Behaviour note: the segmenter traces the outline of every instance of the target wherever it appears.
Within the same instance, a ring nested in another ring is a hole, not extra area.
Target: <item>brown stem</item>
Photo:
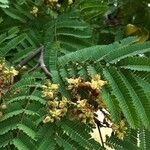
[[[102,136],[101,129],[100,131],[100,126],[97,125],[100,137],[103,149],[104,147],[105,149],[104,142]]]
[[[102,136],[102,134],[100,128],[102,126],[99,121],[99,120],[95,118],[95,122],[97,126],[99,132],[100,138],[100,143],[101,143],[103,148],[105,149],[104,142]]]
[[[21,61],[15,68],[17,70],[19,70],[20,69],[32,59],[39,54],[40,54],[40,56],[37,64],[30,70],[28,71],[31,72],[38,68],[39,67],[42,69],[46,76],[49,76],[47,77],[51,78],[51,74],[46,67],[45,63],[44,62],[44,48],[42,45],[41,47],[34,51],[28,54],[28,56]]]
[[[28,56],[21,61],[15,68],[17,70],[21,69],[24,65],[25,65],[33,58],[39,54],[44,47],[42,45],[41,47],[34,51],[28,54]]]
[[[44,50],[42,48],[39,60],[39,63],[41,68],[45,74],[46,75],[51,78],[51,74],[46,67],[45,63],[44,62]]]

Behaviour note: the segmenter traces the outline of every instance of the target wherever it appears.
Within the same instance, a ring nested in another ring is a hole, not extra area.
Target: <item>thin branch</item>
[[[41,68],[45,74],[46,75],[50,77],[51,79],[51,74],[46,67],[45,63],[44,62],[44,50],[42,48],[39,60],[39,63]]]
[[[20,69],[32,59],[39,54],[40,54],[38,62],[30,71],[29,69],[29,73],[35,70],[39,67],[42,69],[46,76],[50,77],[51,79],[51,74],[46,67],[45,63],[44,62],[44,48],[42,45],[41,47],[34,51],[28,54],[28,56],[21,61],[15,68],[17,70],[19,70]]]
[[[111,128],[109,124],[105,122],[104,123],[104,119],[103,122],[97,119],[98,116],[95,112],[94,115],[95,116],[94,119],[96,123],[100,125],[100,127]],[[105,117],[105,113],[104,115],[103,111],[101,111],[103,114]]]
[[[43,46],[41,46],[41,47],[34,51],[28,54],[28,56],[21,61],[15,68],[17,70],[21,69],[24,65],[26,65],[29,61],[40,53],[43,48]]]
[[[99,121],[98,119],[94,118],[95,120],[95,122],[97,126],[99,132],[100,138],[100,143],[101,143],[103,148],[105,149],[104,142],[102,136],[102,134],[100,128],[102,126]]]
[[[100,126],[97,125],[100,137],[103,149],[104,147],[105,149],[104,142],[102,136],[101,129],[100,131]]]

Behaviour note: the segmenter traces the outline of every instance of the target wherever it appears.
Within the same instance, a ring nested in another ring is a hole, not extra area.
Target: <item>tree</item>
[[[150,42],[146,41],[149,37],[149,13],[148,0],[138,1],[134,2],[127,0],[110,1],[100,0],[80,0],[76,1],[70,0],[10,0],[1,0],[0,3],[0,108],[0,149],[5,150],[37,150],[92,150],[105,149],[106,145],[117,150],[124,149],[122,150],[139,149],[145,150],[150,148],[150,131],[149,133],[150,121],[149,113],[150,107]],[[105,142],[101,139],[101,144],[92,139],[90,133],[97,125],[101,137],[101,126],[102,127],[112,128],[112,135]],[[103,123],[97,119],[95,112],[100,109],[104,116]]]

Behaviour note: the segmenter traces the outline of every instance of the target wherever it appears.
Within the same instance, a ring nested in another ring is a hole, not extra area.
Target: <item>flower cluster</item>
[[[0,118],[1,118],[3,114],[3,110],[6,109],[6,105],[2,102],[1,101],[2,96],[4,95],[11,86],[13,84],[13,80],[14,76],[16,76],[18,74],[18,70],[17,72],[13,67],[8,67],[6,64],[5,59],[1,58],[0,59]]]
[[[68,86],[68,90],[70,90],[72,95],[73,100],[75,101],[79,101],[84,99],[88,99],[88,102],[93,105],[93,104],[95,105],[95,109],[100,107],[100,104],[102,107],[101,103],[102,105],[102,100],[100,96],[100,91],[105,84],[107,84],[107,81],[105,81],[101,80],[100,74],[99,76],[97,73],[97,75],[93,77],[92,76],[90,81],[86,81],[86,83],[81,77],[73,79],[74,78],[68,79],[67,78]]]
[[[84,82],[81,78],[81,77],[73,79],[74,78],[67,79],[68,84],[69,84],[68,88],[71,89],[73,89],[75,87],[79,87],[81,83],[85,83],[83,84],[92,88],[90,89],[96,90],[100,90],[106,83],[107,85],[107,81],[101,80],[100,74],[99,76],[97,73],[97,75],[91,78],[91,82],[87,81],[88,82]]]
[[[100,75],[95,75],[97,76],[91,77],[91,80],[86,82],[81,78],[69,79],[67,79],[69,85],[68,86],[68,90],[70,90],[73,98],[73,101],[76,102],[74,105],[75,106],[73,110],[72,111],[75,118],[76,119],[81,121],[82,122],[87,123],[93,126],[95,125],[95,113],[98,109],[103,113],[104,117],[102,124],[107,127],[111,127],[116,136],[120,139],[123,140],[124,137],[127,129],[125,125],[125,121],[124,119],[119,122],[121,123],[117,124],[113,123],[109,115],[106,110],[106,107],[101,96],[100,95],[100,91],[105,84],[107,84],[107,81],[102,81]]]
[[[61,4],[65,2],[63,2],[58,0],[44,0],[44,2],[48,7],[52,8],[59,7],[57,8],[61,7]],[[73,4],[73,0],[68,0],[68,5],[72,5]]]
[[[72,0],[68,0],[68,5],[72,5],[74,1]]]
[[[38,11],[38,8],[35,6],[33,6],[31,11],[30,12],[33,16],[37,17],[39,9]]]
[[[59,99],[57,95],[58,93],[58,88],[59,88],[58,84],[51,84],[51,83],[47,81],[45,85],[43,87],[43,92],[42,90],[43,97],[46,97],[47,101],[47,116],[44,118],[43,123],[54,122],[56,120],[60,120],[62,116],[63,117],[67,112],[67,110],[68,100],[64,97],[62,97],[61,100],[57,100]]]
[[[94,126],[95,122],[94,121],[94,114],[95,112],[92,106],[88,103],[87,99],[82,99],[84,100],[77,101],[77,103],[72,103],[74,107],[72,108],[75,108],[71,111],[72,113],[70,114],[74,115],[71,117],[82,122],[86,124],[90,124],[90,125]]]
[[[47,6],[52,7],[54,7],[58,4],[58,0],[44,0],[44,2]]]
[[[42,95],[48,99],[53,100],[55,95],[57,94],[59,86],[58,84],[52,84],[48,81],[46,81],[44,86],[43,87]]]
[[[67,89],[70,91],[71,95],[71,101],[67,100],[65,97],[61,97],[58,92],[59,85],[55,84],[51,84],[50,82],[46,82],[46,83],[43,87],[42,95],[47,98],[47,115],[43,121],[45,123],[50,122],[54,122],[55,120],[59,120],[64,116],[67,114],[73,119],[81,121],[81,122],[89,124],[93,126],[95,125],[94,121],[95,113],[101,104],[102,107],[101,102],[99,96],[100,89],[108,82],[101,80],[99,75],[95,75],[97,76],[91,78],[91,81],[85,82],[82,78],[78,78],[72,79],[74,78],[67,79]]]
[[[64,97],[63,96],[61,101],[58,101],[54,99],[53,101],[48,101],[47,106],[47,110],[48,114],[47,115],[43,121],[43,123],[54,122],[55,120],[59,120],[64,116],[66,115],[67,111],[68,100]]]
[[[8,67],[5,62],[5,59],[1,59],[0,57],[0,80],[8,80],[12,77],[16,76],[18,73],[19,72],[15,70],[14,67]]]
[[[8,88],[12,85],[14,76],[16,76],[18,73],[19,72],[15,70],[14,67],[8,67],[6,64],[5,59],[0,58],[0,98],[1,100],[1,96],[6,92]]]
[[[127,128],[125,125],[125,120],[123,120],[125,119],[121,120],[119,124],[112,124],[112,129],[115,134],[118,138],[118,139],[123,140],[126,132]]]
[[[101,79],[100,75],[97,74],[96,76],[91,79],[91,81],[90,85],[93,90],[97,90],[102,89],[102,88],[106,83],[107,85],[107,81],[101,80]]]
[[[74,109],[72,110],[74,118],[78,120],[79,120],[84,123],[87,123],[93,126],[95,125],[94,120],[95,116],[95,112],[100,108],[104,105],[103,104],[100,95],[100,91],[102,88],[107,82],[102,80],[101,79],[100,75],[97,74],[97,75],[90,78],[90,81],[84,81],[81,77],[73,79],[74,78],[67,79],[68,85],[68,90],[71,91],[72,99],[74,103]]]

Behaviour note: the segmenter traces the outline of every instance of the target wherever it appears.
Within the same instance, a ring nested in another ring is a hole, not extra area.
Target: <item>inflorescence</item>
[[[8,90],[12,86],[14,78],[18,73],[19,72],[15,70],[14,67],[8,67],[6,64],[5,59],[0,58],[0,119],[3,115],[3,110],[5,110],[7,106],[6,105],[2,100],[2,96],[5,95],[5,94]]]
[[[97,76],[91,77],[90,83],[89,81],[85,82],[82,78],[78,78],[72,79],[74,78],[67,79],[67,88],[69,92],[70,90],[72,100],[69,100],[65,97],[61,97],[59,91],[58,93],[59,87],[59,85],[55,84],[51,84],[51,83],[47,81],[45,85],[44,84],[42,93],[45,98],[46,96],[47,102],[46,106],[47,114],[47,115],[43,121],[45,123],[50,122],[54,122],[55,120],[59,120],[66,115],[66,116],[70,116],[69,117],[94,126],[95,125],[94,120],[95,113],[98,109],[101,106],[99,97],[100,89],[108,82],[101,80],[99,75],[95,75]]]
[[[47,114],[43,120],[43,123],[53,122],[61,120],[61,118],[66,117],[67,117],[71,120],[77,120],[85,124],[92,125],[90,126],[95,127],[95,122],[96,114],[97,110],[102,110],[100,111],[104,114],[104,118],[103,125],[105,124],[108,127],[112,128],[113,133],[120,139],[122,140],[123,139],[127,129],[125,126],[125,119],[121,120],[118,124],[113,123],[110,118],[110,115],[103,110],[106,110],[106,107],[101,96],[101,90],[103,86],[107,84],[107,81],[102,80],[99,74],[96,75],[89,78],[89,81],[85,81],[80,77],[76,78],[72,78],[66,79],[66,89],[70,92],[71,96],[70,100],[60,94],[59,89],[59,85],[57,84],[53,84],[48,81],[46,81],[45,86],[44,84],[42,94],[46,99],[46,110]]]

